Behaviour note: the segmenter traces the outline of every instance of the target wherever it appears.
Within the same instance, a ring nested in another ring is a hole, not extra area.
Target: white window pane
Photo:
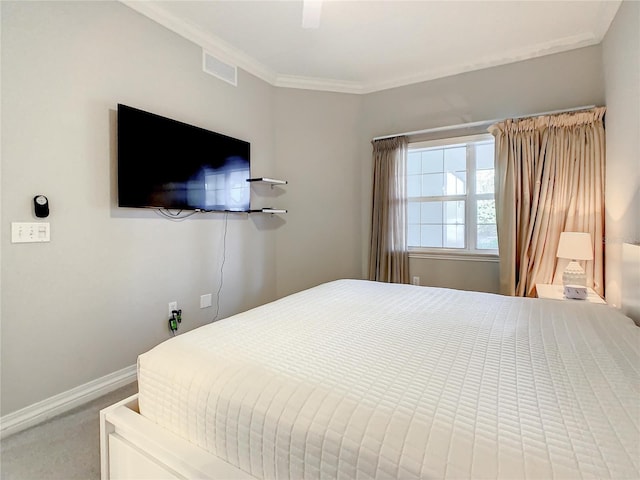
[[[443,202],[424,202],[421,206],[421,223],[426,224],[442,224],[442,218]]]
[[[494,169],[488,169],[486,170],[477,170],[476,175],[476,193],[480,194],[483,193],[494,193]]]
[[[495,224],[486,224],[482,225],[478,225],[477,230],[477,239],[476,241],[478,249],[498,249],[497,233],[497,229]]]
[[[443,149],[437,149],[435,150],[428,150],[422,152],[422,173],[434,173],[443,172]]]
[[[446,220],[447,224],[465,224],[465,201],[449,201],[445,202]]]
[[[446,146],[440,141],[432,147],[425,146],[410,152],[407,177],[408,189],[411,193],[408,213],[410,245],[415,247],[464,249],[470,247],[467,243],[467,235],[474,235],[474,248],[497,250],[495,202],[492,198],[495,191],[494,152],[494,144],[489,136],[479,142],[464,143],[468,139],[454,138]],[[468,160],[477,169],[473,172],[467,172]],[[473,231],[467,233],[467,225],[473,225]],[[467,185],[468,178],[473,178],[473,185]],[[449,197],[448,201],[433,197]],[[466,218],[469,212],[476,218]],[[420,196],[425,200],[418,202]],[[420,165],[418,169],[418,154]]]
[[[421,206],[420,202],[408,202],[407,211],[407,222],[410,224],[416,224],[420,223],[420,210]]]
[[[421,173],[421,153],[414,151],[408,153],[407,160],[407,174],[412,175]]]
[[[426,174],[422,176],[422,196],[439,196],[443,195],[443,173],[436,173],[434,174]]]
[[[464,195],[466,192],[466,172],[446,172],[446,183],[444,191],[444,194],[449,195]]]
[[[489,200],[477,200],[477,225],[488,224],[496,224],[495,199]]]
[[[464,229],[464,225],[443,225],[443,231],[445,235],[445,247],[450,248],[464,248],[465,246],[464,237],[465,233]]]
[[[493,142],[484,144],[476,145],[475,149],[476,155],[476,169],[494,169],[494,146]]]
[[[444,151],[444,171],[462,171],[466,170],[466,146],[461,146],[463,147],[449,148]]]
[[[420,241],[420,226],[416,224],[411,226],[411,223],[408,227],[408,246],[418,247],[421,246]]]
[[[417,197],[421,196],[421,175],[407,175],[407,197]]]
[[[426,247],[442,247],[442,229],[441,225],[422,225],[421,228],[421,246]]]

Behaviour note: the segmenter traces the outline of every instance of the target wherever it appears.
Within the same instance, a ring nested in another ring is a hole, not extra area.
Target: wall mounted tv
[[[250,176],[250,143],[118,103],[117,133],[118,155],[118,206],[123,207],[136,207],[212,211],[249,211],[250,189],[247,180]]]

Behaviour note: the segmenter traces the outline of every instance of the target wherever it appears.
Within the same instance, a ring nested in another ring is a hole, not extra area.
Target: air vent
[[[224,62],[203,50],[203,71],[212,75],[234,86],[237,86],[237,67]]]

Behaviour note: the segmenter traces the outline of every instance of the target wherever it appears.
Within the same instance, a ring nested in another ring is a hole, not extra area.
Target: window
[[[477,135],[435,141],[410,144],[407,161],[408,229],[408,245],[413,250],[447,250],[478,253],[498,253],[494,190],[494,138],[490,135]]]

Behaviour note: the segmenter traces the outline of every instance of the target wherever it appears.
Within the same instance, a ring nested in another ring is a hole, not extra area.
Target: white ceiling
[[[620,5],[620,0],[556,1],[413,1],[325,0],[322,4],[319,29],[302,29],[302,0],[278,1],[189,1],[121,0],[127,5],[201,46],[209,53],[228,63],[235,65],[277,86],[358,93],[366,93],[596,44],[602,40]]]

